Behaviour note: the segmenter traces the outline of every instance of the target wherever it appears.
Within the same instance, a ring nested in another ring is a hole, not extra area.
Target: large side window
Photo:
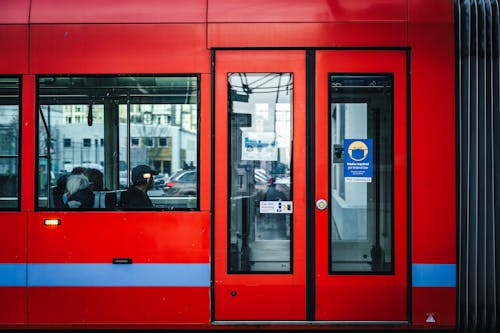
[[[149,210],[153,209],[188,210],[198,209],[198,147],[199,77],[194,75],[184,76],[39,76],[38,81],[38,178],[38,209],[74,209],[85,210],[100,209]],[[195,177],[185,177],[192,173]]]
[[[0,210],[17,209],[19,206],[19,133],[20,115],[20,82],[19,78],[5,77],[0,77]]]

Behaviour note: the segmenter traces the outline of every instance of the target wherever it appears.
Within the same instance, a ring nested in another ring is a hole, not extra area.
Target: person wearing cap
[[[159,172],[150,168],[149,166],[145,165],[139,165],[132,169],[132,185],[123,193],[121,195],[119,206],[126,209],[143,208],[152,208],[154,207],[147,193],[148,189],[152,187],[153,183],[153,175],[158,175]]]

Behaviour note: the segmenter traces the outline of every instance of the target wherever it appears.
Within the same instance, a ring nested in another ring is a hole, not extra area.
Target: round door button
[[[326,209],[328,205],[326,200],[324,199],[319,199],[316,203],[316,205],[317,209],[321,210],[325,210]]]

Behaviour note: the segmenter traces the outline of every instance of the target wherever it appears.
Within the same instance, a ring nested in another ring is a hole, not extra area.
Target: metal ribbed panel
[[[458,234],[458,327],[460,332],[494,332],[497,326],[498,316],[500,273],[499,269],[500,255],[499,223],[500,215],[500,115],[499,100],[500,96],[499,79],[499,0],[455,0],[457,75],[457,116],[458,170],[457,174]]]

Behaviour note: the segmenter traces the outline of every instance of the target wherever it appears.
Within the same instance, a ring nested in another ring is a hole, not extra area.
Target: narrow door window
[[[334,75],[330,76],[330,139],[331,143],[330,156],[331,173],[330,178],[331,213],[330,220],[330,272],[337,273],[367,272],[376,273],[391,273],[393,269],[393,223],[394,219],[393,206],[393,75]]]
[[[293,82],[291,73],[229,73],[228,78],[228,105],[230,117],[229,157],[230,162],[229,191],[230,195],[229,206],[229,254],[228,269],[230,273],[267,272],[291,272],[291,239],[293,205],[291,199],[292,172],[291,168],[292,152],[292,92]]]

